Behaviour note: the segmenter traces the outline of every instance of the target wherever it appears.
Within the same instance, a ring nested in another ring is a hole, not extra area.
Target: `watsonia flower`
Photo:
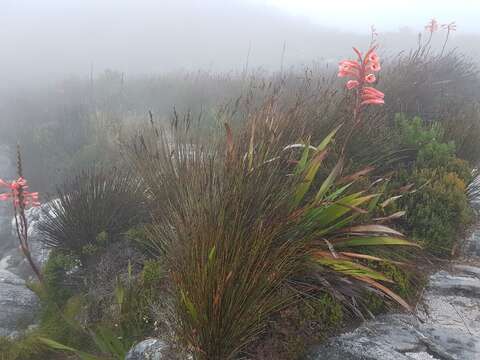
[[[355,130],[362,124],[362,111],[366,105],[379,105],[384,104],[384,94],[371,85],[377,81],[377,79],[374,73],[381,69],[380,60],[376,52],[376,46],[372,45],[364,56],[357,48],[353,48],[357,56],[357,60],[342,60],[339,64],[338,76],[350,78],[346,83],[347,90],[355,90],[355,102],[353,108],[353,124],[350,128],[345,138],[341,151],[342,157],[345,152],[346,147]]]
[[[358,98],[357,107],[360,108],[366,105],[372,104],[376,105],[384,103],[384,94],[378,90],[370,86],[366,86],[366,84],[371,84],[376,81],[376,77],[374,73],[379,71],[381,69],[379,56],[375,53],[376,47],[374,46],[369,49],[363,57],[362,53],[357,49],[353,48],[359,60],[344,60],[340,62],[338,74],[339,77],[350,77],[354,79],[347,81],[346,86],[348,90],[356,89]]]
[[[12,201],[14,206],[17,208],[20,207],[26,208],[31,206],[35,207],[40,205],[38,192],[29,192],[28,189],[29,187],[26,180],[22,177],[19,177],[18,179],[11,182],[4,181],[3,179],[0,179],[0,186],[9,190],[10,192],[0,193],[0,201]]]
[[[438,21],[434,18],[432,18],[427,24],[425,27],[425,30],[431,33],[437,32],[439,28],[439,24]]]

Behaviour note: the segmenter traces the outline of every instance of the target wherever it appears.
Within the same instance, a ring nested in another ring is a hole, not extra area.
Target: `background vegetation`
[[[388,307],[404,306],[413,301],[423,281],[415,270],[422,259],[448,258],[454,254],[460,238],[474,219],[467,194],[480,158],[480,80],[475,66],[456,51],[438,55],[424,47],[385,61],[377,87],[386,94],[386,106],[365,111],[364,126],[356,131],[342,156],[341,149],[351,124],[352,97],[325,67],[266,75],[259,72],[241,76],[201,73],[126,81],[120,73],[108,72],[91,83],[73,80],[62,85],[62,93],[27,93],[21,101],[3,110],[11,115],[4,122],[22,142],[26,171],[33,187],[51,192],[53,213],[41,227],[46,243],[53,249],[45,269],[45,286],[32,285],[43,301],[39,327],[18,341],[0,340],[0,351],[7,360],[64,357],[79,350],[99,358],[120,359],[132,344],[148,336],[157,336],[172,344],[172,354],[190,353],[197,359],[264,358],[287,359],[300,358],[307,347],[354,318],[367,317]],[[13,147],[13,135],[2,133],[2,141]],[[421,244],[425,251],[410,251]],[[33,118],[38,126],[27,126]]]

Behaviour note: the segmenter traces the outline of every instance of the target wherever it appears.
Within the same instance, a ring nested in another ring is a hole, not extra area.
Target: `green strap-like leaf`
[[[326,226],[339,219],[346,214],[352,211],[352,207],[356,207],[367,202],[372,199],[375,195],[370,195],[359,197],[354,193],[355,197],[348,196],[338,200],[335,203],[321,209],[322,211],[318,213],[314,220],[322,226]]]
[[[340,230],[339,233],[344,234],[353,234],[366,233],[385,234],[393,235],[401,237],[405,235],[389,227],[383,225],[373,224],[367,224],[365,225],[359,225],[353,226]]]
[[[335,128],[332,132],[327,135],[317,147],[317,151],[323,151],[328,145],[332,140],[338,131],[342,126],[344,124],[341,124]]]
[[[304,172],[307,163],[310,150],[310,144],[309,139],[306,143],[300,159],[295,168],[294,173],[295,176],[299,176]]]
[[[308,191],[319,169],[321,164],[327,153],[327,150],[323,150],[322,152],[316,153],[314,157],[310,160],[303,180],[297,187],[292,205],[292,209],[296,208],[301,202]]]
[[[330,201],[334,201],[348,189],[353,183],[353,182],[350,183],[338,189],[332,193],[328,195],[325,199],[325,200]]]
[[[402,306],[408,311],[412,311],[412,309],[408,303],[402,298],[391,290],[386,287],[383,285],[375,281],[370,278],[362,277],[356,277],[357,279],[366,283],[373,287],[378,289],[397,302]]]
[[[410,241],[406,240],[402,238],[381,236],[374,236],[372,237],[352,237],[343,239],[335,240],[333,243],[336,248],[350,247],[361,246],[382,246],[386,245],[407,246],[421,247],[419,245]]]
[[[183,290],[180,290],[182,301],[186,307],[193,320],[196,321],[198,320],[198,316],[195,308],[193,304],[186,295]]]
[[[216,250],[216,246],[214,245],[209,252],[208,259],[208,264],[210,265],[212,262],[215,256]]]
[[[367,277],[373,279],[388,282],[394,282],[388,278],[384,275],[378,272],[360,264],[350,261],[331,258],[318,258],[314,260],[320,264],[328,267],[337,272],[350,276],[356,276]]]
[[[320,201],[324,198],[323,197],[334,183],[338,176],[340,175],[343,168],[343,161],[344,160],[340,159],[322,184],[319,190],[316,195],[315,199],[318,203]]]
[[[341,220],[326,228],[320,230],[316,232],[315,236],[320,236],[324,235],[329,234],[337,230],[342,228],[347,225],[352,223],[354,219],[360,215],[359,213],[355,213]]]

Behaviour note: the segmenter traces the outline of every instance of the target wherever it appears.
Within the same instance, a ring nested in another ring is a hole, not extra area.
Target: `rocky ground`
[[[14,237],[11,233],[12,229],[11,220],[11,216],[7,210],[3,208],[0,211],[3,217],[8,217],[8,221],[3,221],[6,219],[0,219],[0,223],[4,226],[0,231],[0,237],[2,241],[2,246],[0,254],[0,336],[15,337],[21,331],[26,329],[34,324],[35,320],[35,315],[38,309],[38,300],[35,294],[27,287],[26,283],[32,276],[32,271],[19,250]],[[31,209],[28,213],[31,231],[30,230],[31,250],[35,261],[40,264],[46,259],[46,253],[38,239],[35,235],[35,229],[39,216],[40,209]]]
[[[365,323],[356,329],[333,339],[315,350],[310,359],[315,360],[440,360],[480,360],[480,229],[477,229],[467,241],[464,252],[464,256],[431,276],[430,280],[415,314],[387,314]]]
[[[310,357],[311,360],[474,360],[480,359],[480,227],[469,238],[465,247],[464,256],[431,276],[415,314],[386,314],[364,324],[352,331],[334,338],[329,342],[316,349]],[[13,336],[33,325],[38,307],[38,301],[34,293],[26,287],[25,281],[29,276],[28,267],[17,248],[12,232],[11,217],[7,208],[0,208],[0,277],[0,336]],[[165,346],[160,340],[150,339],[138,345],[129,354],[129,359],[162,359]],[[46,258],[46,254],[35,237],[35,227],[41,216],[40,209],[32,209],[28,214],[31,226],[31,236],[33,252],[37,261],[41,262]]]
[[[0,336],[5,336],[14,337],[35,323],[35,316],[38,310],[38,300],[35,294],[26,286],[26,282],[32,275],[31,269],[19,250],[17,242],[13,233],[11,204],[5,203],[0,203]],[[28,210],[29,228],[29,233],[31,237],[32,249],[31,247],[32,254],[36,261],[40,263],[46,259],[46,253],[35,235],[36,231],[36,226],[41,215],[40,208]],[[3,154],[5,154],[0,147],[0,175],[8,179],[13,178],[13,170],[11,165]]]

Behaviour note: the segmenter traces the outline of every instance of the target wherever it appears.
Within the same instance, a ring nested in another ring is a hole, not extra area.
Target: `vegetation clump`
[[[122,170],[93,167],[87,170],[83,170],[64,184],[62,188],[58,189],[55,200],[50,202],[45,213],[45,220],[39,226],[40,233],[45,244],[50,247],[68,254],[74,255],[84,262],[93,255],[104,250],[110,242],[116,241],[119,236],[134,226],[147,220],[146,209],[144,205],[143,190],[138,180],[131,174]]]
[[[451,256],[458,238],[473,220],[473,214],[467,194],[467,186],[473,181],[473,169],[466,161],[456,157],[456,148],[453,141],[446,141],[443,128],[440,123],[426,124],[418,117],[410,119],[403,115],[396,115],[401,146],[415,148],[416,156],[408,167],[398,171],[395,176],[395,183],[400,186],[411,184],[412,188],[417,190],[399,200],[399,207],[405,209],[406,215],[404,225],[413,238],[419,240],[430,254],[442,257]]]
[[[42,301],[39,327],[17,342],[0,338],[0,353],[10,360],[75,356],[86,359],[123,359],[130,346],[146,337],[158,336],[195,360],[256,359],[295,359],[305,355],[306,349],[354,318],[365,318],[397,305],[409,312],[423,282],[416,270],[416,257],[448,257],[454,253],[458,239],[474,219],[468,197],[479,158],[471,150],[480,148],[479,111],[465,102],[480,103],[470,84],[480,84],[473,66],[454,52],[432,55],[427,51],[428,41],[410,54],[382,64],[382,77],[378,76],[380,61],[373,44],[364,54],[354,48],[357,57],[340,62],[338,77],[348,77],[344,93],[333,80],[324,81],[324,73],[312,74],[300,82],[294,73],[254,84],[247,95],[219,110],[213,108],[197,121],[188,112],[183,119],[176,111],[170,125],[159,125],[151,112],[146,126],[118,124],[100,116],[99,123],[78,124],[79,128],[114,128],[104,149],[109,149],[114,137],[121,145],[122,161],[116,153],[103,156],[117,159],[118,167],[110,168],[100,164],[79,171],[77,175],[64,181],[51,202],[45,205],[44,220],[39,226],[40,234],[51,251],[40,277],[42,282],[30,284]],[[94,143],[77,144],[84,154],[73,162],[82,162],[100,148],[101,139]],[[236,94],[245,82],[230,79],[222,88]],[[213,90],[219,79],[202,78]],[[445,92],[442,84],[450,84],[456,91]],[[451,81],[445,77],[452,73],[460,74]]]

